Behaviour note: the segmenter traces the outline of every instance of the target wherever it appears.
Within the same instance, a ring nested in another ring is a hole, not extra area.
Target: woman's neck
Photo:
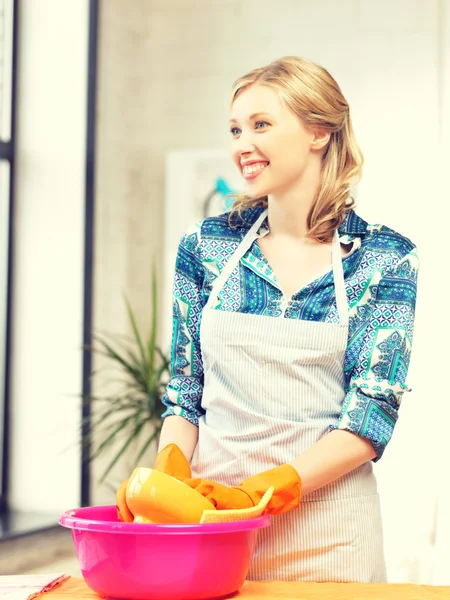
[[[307,181],[304,180],[296,186],[285,193],[268,196],[268,218],[270,229],[271,237],[285,237],[294,238],[298,241],[309,241],[306,237],[308,229],[307,224],[307,217],[316,198],[318,188],[320,184],[319,174],[315,177],[309,177]]]

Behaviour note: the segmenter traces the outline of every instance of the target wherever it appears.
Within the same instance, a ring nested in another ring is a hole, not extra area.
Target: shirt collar
[[[338,229],[339,236],[350,235],[361,236],[367,234],[368,223],[354,212],[352,208],[347,214],[344,220]]]
[[[354,212],[352,208],[347,214],[344,220],[338,229],[339,236],[351,235],[357,237],[367,234],[368,223]],[[241,219],[236,215],[232,215],[232,221],[234,226],[248,229],[256,220],[264,209],[263,207],[257,206],[243,211]]]

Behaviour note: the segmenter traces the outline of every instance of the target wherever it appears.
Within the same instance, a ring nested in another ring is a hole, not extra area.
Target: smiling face
[[[271,195],[281,195],[296,187],[300,183],[317,147],[315,134],[306,128],[302,121],[281,98],[277,91],[265,85],[253,84],[240,93],[234,101],[231,109],[230,128],[232,135],[231,151],[233,160],[246,180],[246,192],[250,197],[255,198]]]

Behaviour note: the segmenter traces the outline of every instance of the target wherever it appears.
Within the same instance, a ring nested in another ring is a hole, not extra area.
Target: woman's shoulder
[[[340,237],[347,235],[349,241],[359,237],[357,259],[358,268],[362,268],[369,274],[376,270],[380,272],[382,277],[399,277],[416,281],[419,268],[419,258],[416,245],[408,236],[392,227],[383,223],[368,223],[352,209],[339,229]]]
[[[193,249],[194,245],[198,248],[202,243],[217,243],[241,241],[247,232],[263,210],[260,206],[254,208],[248,209],[239,214],[228,211],[218,215],[205,218],[190,226],[185,232],[182,238],[183,245],[189,245]]]
[[[228,211],[221,214],[203,219],[199,224],[202,232],[205,236],[210,235],[222,235],[233,238],[240,238],[248,231],[264,209],[261,205],[255,207],[246,209],[240,212],[233,211]]]
[[[374,252],[391,252],[399,256],[403,256],[415,250],[417,246],[411,238],[386,224],[382,223],[370,223],[364,219],[352,209],[347,215],[339,230],[340,237],[346,235],[352,238],[359,237],[361,240],[361,246]]]

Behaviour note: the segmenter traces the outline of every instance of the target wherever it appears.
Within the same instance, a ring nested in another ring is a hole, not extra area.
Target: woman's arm
[[[344,475],[366,462],[376,457],[376,453],[370,441],[346,431],[340,430],[333,430],[296,458],[290,463],[297,471],[302,481],[302,496],[322,487]]]
[[[364,335],[358,334],[361,344],[359,355],[350,378],[347,395],[344,401],[342,414],[330,433],[322,438],[309,449],[290,463],[298,472],[302,480],[303,493],[307,494],[346,474],[367,461],[380,458],[392,434],[403,393],[408,390],[406,380],[413,336],[417,281],[419,263],[416,248],[412,248],[380,281],[370,319]]]
[[[167,408],[162,416],[164,420],[159,443],[159,451],[173,443],[181,449],[186,458],[190,462],[198,440],[198,419],[203,413],[201,402],[203,390],[203,368],[199,336],[199,322],[204,302],[202,292],[204,269],[198,251],[201,230],[196,225],[183,236],[178,247],[173,287],[173,323],[171,357],[171,377],[162,401]]]
[[[158,452],[160,451],[168,445],[172,443],[176,444],[181,450],[188,461],[190,461],[194,452],[198,439],[198,427],[182,417],[176,415],[172,415],[165,418],[161,432],[160,437]]]

